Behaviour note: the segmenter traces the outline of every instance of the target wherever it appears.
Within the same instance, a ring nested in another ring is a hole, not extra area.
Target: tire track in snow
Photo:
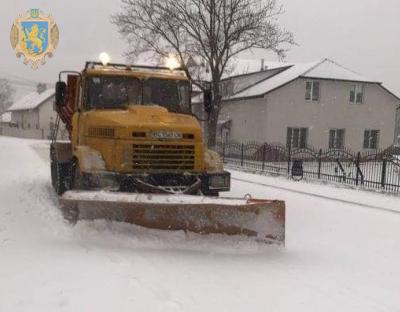
[[[400,215],[400,211],[393,209],[367,204],[357,202],[328,196],[313,193],[302,191],[296,190],[289,188],[274,185],[266,183],[256,182],[249,180],[237,178],[232,178],[230,179],[234,180],[255,185],[263,186],[271,188],[277,189],[308,196],[318,198],[334,201],[340,202],[346,204],[357,205],[355,206],[363,207],[375,210],[378,210],[386,212]]]

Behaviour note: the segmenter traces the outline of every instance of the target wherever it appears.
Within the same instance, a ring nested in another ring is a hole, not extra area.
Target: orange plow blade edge
[[[99,191],[68,191],[60,199],[61,208],[68,221],[75,222],[82,220],[107,219],[134,224],[145,227],[154,229],[175,231],[180,230],[203,234],[213,234],[242,235],[251,237],[258,241],[283,245],[285,241],[285,202],[275,200],[268,200],[224,198],[184,195],[158,194],[139,194]]]

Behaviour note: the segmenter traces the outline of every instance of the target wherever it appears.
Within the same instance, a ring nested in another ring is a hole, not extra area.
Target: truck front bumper
[[[106,172],[105,171],[94,173],[82,173],[83,183],[85,189],[106,189],[115,191],[149,193],[173,193],[196,194],[200,191],[204,194],[214,194],[220,192],[225,192],[230,190],[230,173],[226,171],[215,173],[203,173],[199,174],[185,173],[161,173],[139,174],[125,174]]]

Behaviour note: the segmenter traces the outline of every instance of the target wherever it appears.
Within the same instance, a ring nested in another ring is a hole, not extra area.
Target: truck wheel
[[[53,161],[51,165],[52,177],[52,183],[55,190],[58,195],[62,195],[67,189],[66,184],[67,173],[68,171],[67,169],[68,165],[66,164],[59,163],[55,161]]]
[[[50,168],[51,166],[51,182],[54,189],[55,189],[56,172],[56,168],[54,167],[56,167],[54,162],[52,159],[51,163]]]

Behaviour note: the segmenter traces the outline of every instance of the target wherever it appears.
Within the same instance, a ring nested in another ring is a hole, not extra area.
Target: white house
[[[391,146],[400,133],[394,133],[400,130],[396,122],[396,114],[399,121],[400,99],[386,88],[379,81],[365,77],[330,60],[326,59],[321,61],[301,64],[287,64],[275,65],[256,72],[225,78],[222,83],[223,103],[220,115],[218,132],[219,140],[254,141],[276,143],[298,147],[313,146],[317,148],[347,148],[357,151],[365,149],[385,148]]]
[[[54,127],[56,118],[56,114],[53,109],[55,94],[54,89],[46,89],[38,87],[37,91],[30,93],[14,103],[8,110],[11,114],[11,119],[9,123],[1,125],[3,135],[15,136],[20,137],[42,139],[50,139]]]

